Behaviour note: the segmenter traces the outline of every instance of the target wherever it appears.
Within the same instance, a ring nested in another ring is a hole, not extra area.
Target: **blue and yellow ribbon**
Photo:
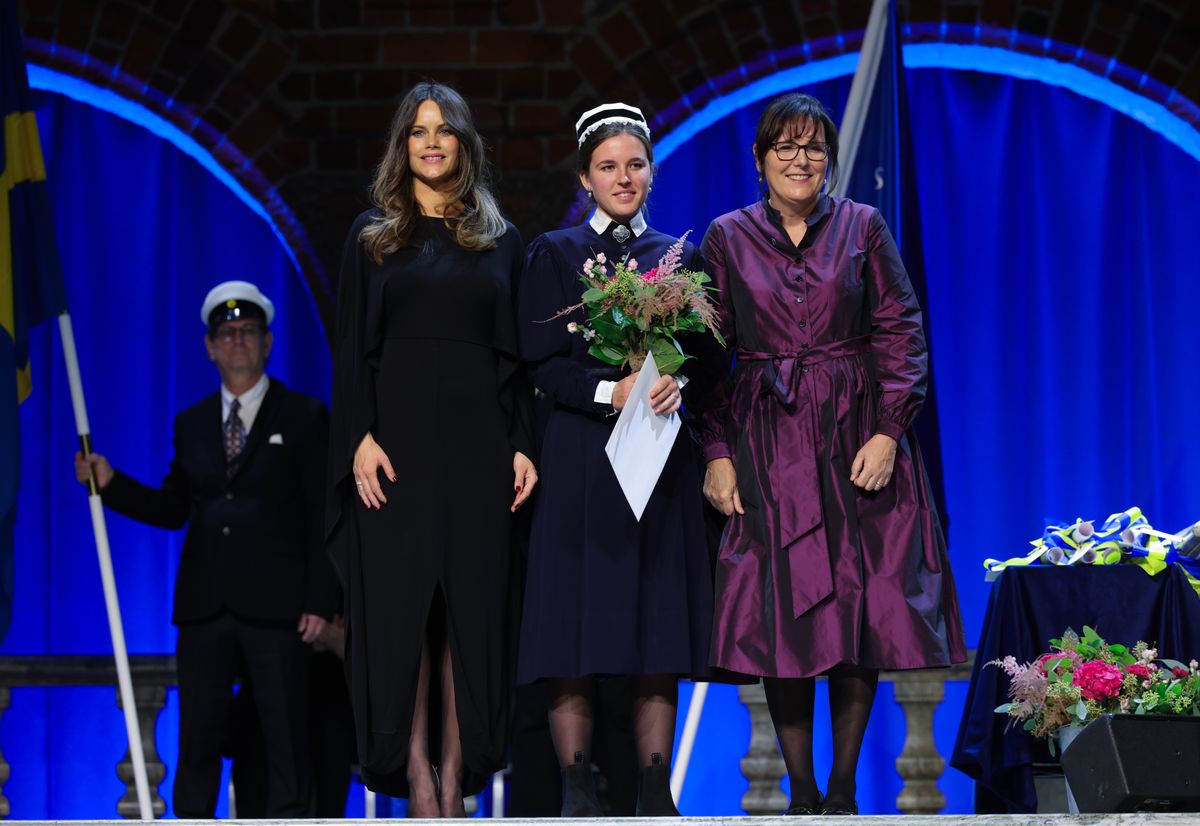
[[[1002,571],[1011,567],[1025,567],[1039,564],[1062,565],[1096,565],[1135,564],[1150,575],[1156,575],[1172,566],[1179,566],[1196,592],[1200,596],[1200,560],[1183,553],[1184,546],[1191,534],[1191,527],[1174,535],[1154,529],[1138,507],[1132,507],[1124,511],[1112,514],[1097,528],[1093,522],[1077,518],[1073,524],[1058,523],[1048,520],[1042,536],[1030,542],[1033,548],[1027,555],[1001,560],[988,557],[983,563],[990,581]]]

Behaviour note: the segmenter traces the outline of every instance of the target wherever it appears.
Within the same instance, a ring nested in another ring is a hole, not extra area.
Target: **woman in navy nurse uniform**
[[[652,149],[645,119],[639,109],[613,103],[586,112],[577,125],[580,182],[596,206],[588,222],[542,235],[530,245],[518,295],[518,344],[534,385],[552,406],[542,447],[541,491],[534,508],[518,668],[518,682],[550,681],[550,729],[563,775],[563,816],[599,816],[589,768],[595,679],[609,674],[633,677],[635,738],[641,770],[637,809],[640,816],[677,815],[668,785],[675,724],[678,676],[704,674],[708,656],[712,603],[711,571],[704,530],[699,462],[686,427],[679,435],[640,521],[636,519],[618,484],[604,449],[636,376],[608,366],[587,354],[588,343],[567,330],[568,321],[585,322],[584,310],[549,321],[559,310],[580,302],[582,262],[603,255],[609,263],[632,258],[643,271],[655,265],[676,239],[648,227],[642,209],[653,178]],[[663,375],[651,391],[655,411],[663,416],[680,408],[683,380]],[[694,245],[686,243],[681,266],[702,269]]]

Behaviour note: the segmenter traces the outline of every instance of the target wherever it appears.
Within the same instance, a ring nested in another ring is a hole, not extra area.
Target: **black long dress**
[[[513,290],[521,264],[522,242],[512,225],[493,250],[478,253],[462,249],[442,220],[423,217],[410,245],[375,265],[363,251],[358,235],[374,213],[365,213],[354,223],[346,244],[340,278],[335,363],[327,541],[345,587],[348,625],[347,667],[364,779],[369,788],[396,796],[407,796],[406,765],[420,654],[428,623],[444,617],[453,665],[456,702],[467,773],[463,793],[474,794],[503,763],[514,655],[515,598],[509,572],[514,450],[529,454],[529,387],[521,380],[513,321]],[[388,501],[379,511],[366,509],[357,498],[351,469],[354,450],[369,431],[391,460],[398,481],[380,480]],[[432,737],[431,756],[437,761],[437,736]],[[431,720],[437,720],[436,700],[431,703]]]
[[[585,260],[603,252],[611,262],[632,256],[643,270],[653,267],[676,239],[649,228],[621,245],[612,237],[613,224],[601,235],[589,223],[539,236],[529,247],[518,300],[518,327],[522,358],[528,362],[530,379],[552,405],[540,454],[538,491],[535,497],[519,654],[518,681],[523,684],[544,678],[567,678],[591,675],[702,674],[706,673],[713,604],[711,572],[703,512],[698,455],[686,428],[680,433],[639,523],[621,491],[604,448],[616,421],[610,406],[593,401],[598,381],[620,378],[620,374],[586,353],[588,344],[567,330],[568,321],[585,321],[584,311],[545,323],[559,310],[578,302],[583,289],[578,275]],[[685,268],[702,269],[695,248],[688,242],[681,261]],[[691,389],[684,387],[685,404]]]

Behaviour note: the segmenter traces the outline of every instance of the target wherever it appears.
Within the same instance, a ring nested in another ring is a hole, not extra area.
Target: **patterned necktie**
[[[227,466],[227,475],[232,476],[236,466],[236,462],[244,447],[246,439],[246,433],[243,423],[238,414],[240,407],[240,402],[236,398],[231,402],[229,415],[223,426],[225,455]]]

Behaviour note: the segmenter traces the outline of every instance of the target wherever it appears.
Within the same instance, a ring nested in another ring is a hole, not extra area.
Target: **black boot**
[[[590,761],[585,761],[583,751],[576,751],[574,764],[562,768],[562,801],[561,818],[582,818],[603,816],[596,796],[595,785]]]
[[[638,796],[636,808],[636,817],[681,817],[675,805],[670,786],[670,771],[668,766],[664,764],[661,753],[651,753],[651,764],[640,771]]]

